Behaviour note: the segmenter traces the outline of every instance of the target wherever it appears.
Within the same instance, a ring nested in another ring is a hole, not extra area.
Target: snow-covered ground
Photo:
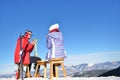
[[[70,77],[64,78],[60,78],[56,79],[58,78],[53,78],[53,80],[120,80],[120,77],[111,76],[109,77]],[[41,78],[27,78],[23,80],[51,80],[47,78],[46,79],[42,78]],[[0,78],[0,80],[17,80],[14,78]],[[20,78],[20,80],[21,80],[21,79]]]

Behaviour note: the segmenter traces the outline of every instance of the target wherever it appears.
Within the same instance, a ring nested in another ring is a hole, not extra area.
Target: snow
[[[63,78],[59,78],[57,79],[58,78],[53,78],[53,80],[120,80],[120,77],[110,76],[108,77],[71,77]],[[47,78],[46,79],[42,78],[41,78],[27,78],[23,80],[51,80]],[[12,78],[0,78],[0,80],[16,80],[14,77]],[[20,78],[19,80],[21,80]]]
[[[89,63],[88,66],[88,67],[92,67],[94,64],[93,63]]]

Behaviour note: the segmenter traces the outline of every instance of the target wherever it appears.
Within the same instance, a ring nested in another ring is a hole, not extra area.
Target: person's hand
[[[31,42],[34,46],[36,44],[37,40],[38,39],[35,39]]]
[[[34,39],[35,43],[37,43],[38,39]]]

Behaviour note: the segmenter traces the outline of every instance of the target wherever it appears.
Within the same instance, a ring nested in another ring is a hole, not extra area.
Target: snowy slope
[[[79,77],[81,78],[77,77],[73,77],[61,78],[57,78],[59,79],[54,78],[53,80],[120,80],[120,77],[117,77],[111,76],[109,77]],[[27,78],[23,80],[50,80],[48,78],[44,79],[45,78]],[[15,80],[15,78],[0,78],[0,80]]]

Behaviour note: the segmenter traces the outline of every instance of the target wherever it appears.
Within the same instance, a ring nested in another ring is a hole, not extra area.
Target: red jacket
[[[24,54],[22,58],[23,60],[23,64],[30,64],[30,53],[32,52],[34,45],[30,43],[27,36],[29,34],[25,34],[27,35],[23,36],[21,40],[22,40],[21,43],[22,41],[21,45],[22,43],[22,48],[24,51],[23,52]],[[20,53],[19,55],[20,49],[20,38],[18,38],[15,51],[14,54],[14,63],[16,64],[20,62]]]

